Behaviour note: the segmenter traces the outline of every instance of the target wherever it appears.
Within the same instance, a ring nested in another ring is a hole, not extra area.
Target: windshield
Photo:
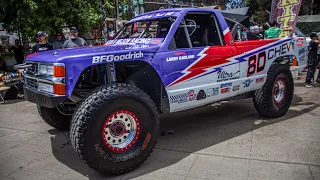
[[[174,21],[175,20],[171,17],[169,18],[155,19],[151,20],[139,21],[128,24],[119,32],[115,39],[134,38],[165,38],[168,33],[171,26]]]

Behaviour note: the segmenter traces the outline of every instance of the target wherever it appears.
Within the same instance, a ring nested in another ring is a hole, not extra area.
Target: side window
[[[235,23],[226,18],[225,19],[227,24],[230,30],[231,31],[233,27],[235,24]]]
[[[169,46],[169,49],[186,48],[198,47],[213,46],[218,46],[224,44],[223,37],[219,24],[216,18],[213,14],[209,13],[188,13],[184,18],[174,35]]]

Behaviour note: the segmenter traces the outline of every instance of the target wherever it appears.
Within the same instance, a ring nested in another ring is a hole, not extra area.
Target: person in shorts
[[[46,41],[47,35],[45,32],[41,31],[40,31],[37,33],[38,43],[33,46],[32,49],[32,53],[45,51],[49,50],[53,50],[53,48],[52,44],[51,44]]]
[[[311,40],[309,45],[310,49],[308,55],[308,70],[306,79],[305,84],[306,87],[308,88],[313,87],[312,80],[314,79],[315,71],[316,73],[316,68],[318,64],[318,61],[317,52],[320,47],[319,43],[320,44],[318,36],[316,33],[312,32],[310,35]]]

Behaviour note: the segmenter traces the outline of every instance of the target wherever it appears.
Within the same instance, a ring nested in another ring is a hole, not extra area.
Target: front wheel
[[[294,84],[292,74],[290,70],[287,66],[278,64],[273,64],[270,68],[268,72],[267,80],[263,87],[255,92],[253,97],[254,105],[258,113],[262,116],[268,118],[276,118],[284,115],[288,110],[291,105],[293,97],[294,91]]]
[[[130,85],[124,84],[119,84],[115,87],[100,87],[84,100],[76,112],[71,124],[70,136],[72,145],[75,150],[86,164],[95,170],[103,174],[122,174],[130,171],[136,168],[145,161],[152,151],[159,136],[159,124],[157,108],[151,99],[146,93],[139,89]]]

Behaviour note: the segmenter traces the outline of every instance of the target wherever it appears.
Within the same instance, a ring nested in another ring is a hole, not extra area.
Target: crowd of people
[[[78,31],[76,27],[73,27],[70,29],[69,38],[65,39],[62,33],[58,32],[55,38],[51,43],[47,42],[47,34],[41,30],[37,34],[37,38],[38,42],[32,47],[32,53],[50,50],[65,48],[71,48],[84,46],[88,46],[87,42],[82,38],[78,36]],[[320,62],[320,42],[317,33],[312,32],[310,35],[311,40],[309,45],[308,62],[308,69],[306,78],[305,82],[305,86],[309,88],[314,87],[313,82],[315,81],[320,84],[320,71],[316,79],[315,76],[316,70]],[[263,24],[264,35],[263,35],[265,39],[278,38],[282,31],[282,29],[278,27],[276,21],[271,21]],[[14,53],[18,65],[24,62],[24,53],[25,48],[21,45],[19,40],[15,40],[15,46],[11,47],[8,51]]]
[[[44,51],[49,50],[65,48],[71,48],[84,46],[88,46],[88,45],[84,39],[80,37],[78,37],[78,31],[76,27],[72,27],[70,30],[69,37],[66,41],[61,33],[59,31],[56,35],[56,39],[51,43],[48,43],[46,39],[47,38],[47,34],[45,32],[41,31],[40,30],[37,34],[38,41],[32,48],[32,53]]]

